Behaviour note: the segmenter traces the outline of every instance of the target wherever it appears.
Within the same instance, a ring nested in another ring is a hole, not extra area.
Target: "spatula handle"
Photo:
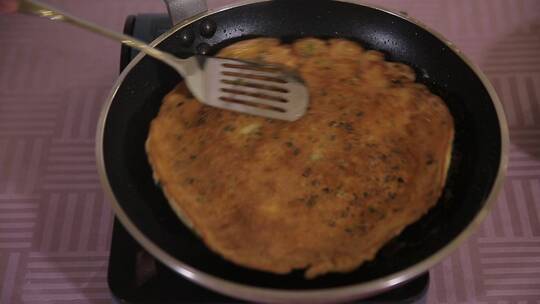
[[[164,0],[171,20],[172,24],[175,25],[190,18],[207,11],[208,8],[206,0]]]
[[[164,62],[174,67],[178,65],[174,63],[181,59],[152,47],[142,41],[127,35],[118,32],[112,31],[93,23],[68,14],[46,4],[33,0],[19,0],[18,11],[20,13],[37,16],[49,19],[53,21],[59,21],[64,22],[109,38],[120,42],[126,45],[137,49],[146,54]]]

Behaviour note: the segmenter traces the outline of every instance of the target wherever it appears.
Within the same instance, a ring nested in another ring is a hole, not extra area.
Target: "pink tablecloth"
[[[99,185],[94,163],[94,138],[96,122],[101,105],[117,75],[119,52],[118,44],[72,28],[25,16],[0,16],[0,303],[110,303],[110,297],[106,281],[106,272],[112,213]],[[509,173],[495,209],[476,234],[457,251],[432,270],[432,281],[428,297],[428,303],[540,303],[540,0],[382,0],[372,2],[406,12],[444,34],[485,71],[495,86],[505,106],[512,138]],[[51,0],[55,5],[121,31],[124,18],[131,13],[165,11],[159,0],[117,0],[113,1]],[[230,1],[209,1],[212,7]]]

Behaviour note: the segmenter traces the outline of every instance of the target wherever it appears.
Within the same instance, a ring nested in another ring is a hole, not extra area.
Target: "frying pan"
[[[446,102],[454,119],[456,131],[451,164],[445,189],[437,205],[423,217],[382,248],[374,260],[364,264],[353,272],[344,274],[328,274],[312,280],[304,279],[300,270],[282,276],[244,268],[226,261],[208,249],[197,236],[179,220],[169,206],[161,191],[154,183],[144,148],[150,122],[156,116],[163,97],[182,79],[167,66],[140,54],[124,69],[102,111],[97,134],[97,158],[101,179],[119,220],[142,246],[164,264],[188,279],[215,291],[234,297],[261,302],[337,302],[370,296],[402,283],[426,271],[454,250],[478,225],[486,215],[501,185],[507,162],[508,132],[501,104],[486,77],[450,43],[437,34],[408,17],[379,8],[351,1],[255,0],[213,11],[203,12],[178,24],[154,41],[153,45],[182,57],[195,53],[212,54],[221,48],[239,40],[263,36],[280,38],[287,43],[301,37],[346,38],[360,42],[365,48],[382,51],[388,60],[406,63],[416,70],[418,81],[425,84]],[[169,8],[173,17],[183,14],[170,3]],[[205,3],[192,0],[189,4],[202,9]]]

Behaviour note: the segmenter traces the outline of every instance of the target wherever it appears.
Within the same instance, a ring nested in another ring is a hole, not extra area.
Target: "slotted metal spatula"
[[[139,40],[127,35],[112,31],[92,23],[62,12],[48,5],[32,0],[19,0],[18,12],[42,17],[55,21],[65,22],[121,42],[161,61],[172,67],[183,76],[190,91],[201,103],[220,108],[260,116],[284,120],[293,121],[305,114],[309,100],[309,95],[306,87],[301,78],[296,73],[281,66],[268,64],[263,64],[231,59],[202,56],[193,56],[187,59],[181,59],[173,55],[157,49]]]

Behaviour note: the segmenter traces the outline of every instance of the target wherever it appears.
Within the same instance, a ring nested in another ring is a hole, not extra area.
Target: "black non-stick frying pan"
[[[117,217],[138,242],[163,263],[187,278],[211,289],[234,297],[265,302],[316,302],[339,301],[368,296],[385,290],[424,272],[450,253],[466,238],[485,216],[495,197],[505,171],[508,140],[507,128],[502,108],[493,89],[484,76],[449,43],[436,34],[408,18],[385,10],[350,2],[294,0],[252,1],[213,12],[207,12],[183,22],[154,41],[155,46],[180,56],[196,53],[210,54],[238,40],[256,37],[278,37],[285,41],[308,36],[327,38],[338,37],[358,41],[366,48],[384,52],[388,60],[406,63],[416,69],[418,80],[444,99],[454,118],[456,129],[455,140],[449,176],[444,192],[437,205],[426,215],[385,246],[374,259],[348,274],[329,274],[313,280],[305,280],[300,271],[285,275],[276,275],[236,266],[209,250],[198,237],[181,222],[170,208],[161,191],[154,183],[144,148],[150,122],[156,115],[162,99],[181,79],[171,68],[140,54],[122,73],[102,113],[97,139],[98,164],[104,186],[110,195]]]

